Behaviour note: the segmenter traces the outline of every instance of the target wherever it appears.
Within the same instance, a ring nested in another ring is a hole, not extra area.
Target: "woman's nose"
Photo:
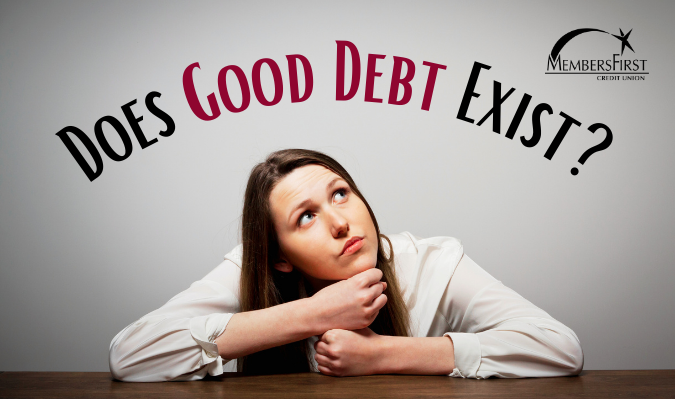
[[[333,210],[329,212],[331,220],[331,232],[333,237],[337,238],[342,236],[346,234],[349,230],[349,225],[347,221],[339,212]]]

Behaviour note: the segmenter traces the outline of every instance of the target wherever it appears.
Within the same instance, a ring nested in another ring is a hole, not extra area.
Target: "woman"
[[[324,154],[309,150],[289,149],[275,152],[253,169],[246,189],[242,222],[242,244],[230,252],[216,269],[162,306],[119,332],[110,345],[110,369],[115,378],[126,381],[196,380],[234,370],[256,373],[318,371],[326,375],[341,376],[395,373],[404,374],[436,374],[470,378],[558,376],[579,374],[583,365],[582,349],[574,332],[490,276],[463,253],[460,241],[449,237],[421,239],[407,233],[381,236],[374,213],[343,166]]]

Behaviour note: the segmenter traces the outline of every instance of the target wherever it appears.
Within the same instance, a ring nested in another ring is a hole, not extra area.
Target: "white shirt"
[[[579,374],[583,366],[583,353],[578,339],[573,331],[491,276],[464,254],[460,241],[450,237],[419,238],[406,232],[389,236],[394,249],[396,273],[404,300],[410,311],[412,335],[416,337],[450,336],[454,344],[455,368],[450,376],[475,378],[502,377],[547,377]],[[215,376],[227,371],[236,371],[236,361],[219,357],[215,339],[223,333],[232,315],[240,311],[239,286],[242,246],[238,245],[226,255],[224,261],[202,279],[193,283],[189,288],[170,299],[166,304],[129,325],[115,336],[110,345],[110,370],[115,378],[124,381],[155,381],[200,380],[208,374]],[[312,369],[317,370],[311,346]],[[381,242],[388,248],[386,241]]]

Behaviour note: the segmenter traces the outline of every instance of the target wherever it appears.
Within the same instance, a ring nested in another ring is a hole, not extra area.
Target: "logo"
[[[547,68],[545,74],[572,74],[595,75],[597,81],[616,81],[620,80],[631,81],[645,80],[649,73],[646,69],[647,59],[629,58],[630,53],[623,54],[628,47],[632,53],[636,52],[628,41],[633,29],[624,34],[623,30],[619,28],[619,36],[603,30],[591,28],[584,28],[571,31],[562,36],[554,45],[548,57]],[[573,39],[588,33],[601,33],[618,40],[621,45],[621,52],[611,54],[611,56],[600,56],[594,59],[584,58],[566,58],[561,55],[563,48]]]

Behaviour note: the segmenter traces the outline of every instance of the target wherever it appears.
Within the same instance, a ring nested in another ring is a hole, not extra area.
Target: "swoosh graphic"
[[[577,29],[569,32],[561,37],[554,45],[550,55],[553,60],[557,59],[559,54],[562,49],[570,40],[579,35],[585,33],[594,31],[609,34],[608,32],[602,30],[590,28],[584,28],[580,29]]]

